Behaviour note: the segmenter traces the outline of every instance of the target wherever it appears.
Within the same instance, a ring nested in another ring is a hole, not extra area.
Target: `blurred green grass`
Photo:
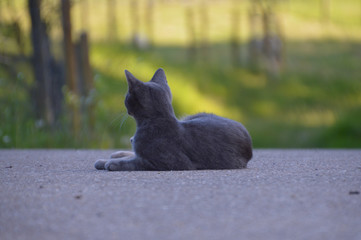
[[[126,68],[143,81],[149,80],[156,69],[160,67],[165,69],[174,98],[173,103],[176,113],[180,117],[202,111],[214,113],[240,121],[246,126],[252,135],[255,147],[262,148],[278,147],[287,148],[317,148],[322,147],[361,148],[361,33],[361,7],[359,1],[354,0],[340,1],[331,1],[331,11],[329,23],[322,23],[319,18],[318,1],[306,1],[292,1],[288,4],[281,5],[277,10],[282,20],[283,30],[286,37],[286,63],[284,72],[276,79],[269,78],[265,73],[250,71],[246,66],[245,60],[248,35],[247,20],[247,4],[240,7],[242,15],[241,45],[243,65],[239,67],[232,67],[230,56],[229,37],[229,11],[232,4],[217,2],[210,6],[211,24],[208,61],[203,61],[201,57],[191,60],[187,56],[187,41],[185,25],[183,21],[184,9],[180,10],[178,4],[167,4],[157,6],[158,15],[155,19],[155,46],[147,50],[135,50],[128,41],[131,31],[127,1],[122,1],[117,6],[120,13],[118,19],[119,26],[118,41],[106,41],[106,17],[104,5],[95,6],[95,2],[91,2],[90,9],[91,15],[97,15],[89,19],[90,35],[92,40],[90,53],[94,74],[97,104],[95,110],[96,122],[94,131],[90,132],[85,125],[76,139],[71,132],[68,120],[65,116],[54,131],[43,126],[42,122],[33,118],[27,88],[33,82],[31,71],[25,66],[17,67],[16,79],[0,67],[0,109],[3,114],[0,120],[0,147],[16,147],[111,148],[130,147],[129,140],[135,130],[135,121],[127,116],[123,101],[127,90],[126,80],[123,73]],[[73,9],[74,32],[80,31],[80,5],[75,4]]]
[[[252,73],[243,69],[232,68],[221,65],[222,59],[218,59],[219,64],[215,63],[211,68],[207,65],[189,63],[186,59],[175,64],[162,58],[162,51],[166,51],[169,56],[172,51],[177,52],[182,50],[175,48],[158,49],[153,52],[137,54],[138,58],[134,58],[133,51],[129,49],[128,56],[125,49],[99,44],[93,46],[98,58],[103,60],[106,55],[111,64],[103,66],[106,72],[119,71],[117,78],[125,85],[123,71],[116,66],[123,66],[128,69],[127,64],[132,61],[138,61],[131,64],[131,70],[141,79],[146,81],[150,79],[152,72],[158,67],[165,67],[174,97],[174,104],[178,116],[194,113],[200,111],[212,112],[241,121],[248,127],[254,138],[255,147],[357,147],[361,145],[357,140],[360,136],[358,132],[333,135],[334,139],[323,137],[346,123],[350,122],[350,128],[359,128],[354,119],[355,113],[349,116],[349,112],[357,112],[361,105],[360,96],[361,84],[359,80],[361,76],[357,64],[351,65],[347,59],[360,47],[356,44],[347,44],[348,47],[338,48],[339,43],[335,42],[312,42],[304,43],[290,43],[292,49],[298,49],[293,53],[295,64],[305,67],[302,69],[298,68],[288,71],[276,80],[270,80],[262,73]],[[125,110],[122,102],[115,104],[121,97],[123,101],[126,85],[122,89],[119,84],[119,91],[115,90],[114,95],[109,94],[107,105]],[[311,48],[319,53],[319,58],[307,57],[302,54],[304,48]],[[328,60],[329,72],[318,71]],[[115,60],[121,52],[126,60],[122,63]],[[335,56],[329,57],[330,48]],[[340,62],[335,59],[346,59]],[[354,142],[348,141],[354,137]],[[119,53],[113,50],[119,49]],[[108,89],[103,93],[109,93]]]

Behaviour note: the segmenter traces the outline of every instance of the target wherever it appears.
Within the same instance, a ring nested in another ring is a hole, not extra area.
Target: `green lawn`
[[[165,69],[174,98],[173,103],[176,113],[180,117],[202,111],[214,113],[240,121],[248,128],[253,138],[254,146],[259,148],[282,147],[286,148],[317,147],[361,148],[361,73],[361,2],[354,0],[340,1],[331,1],[330,18],[328,24],[320,21],[318,2],[310,0],[304,1],[294,0],[277,7],[286,41],[286,54],[284,70],[278,77],[270,77],[265,73],[251,71],[246,64],[248,32],[247,15],[248,5],[238,5],[241,12],[241,47],[242,65],[234,68],[231,63],[229,42],[230,30],[230,10],[233,5],[227,1],[217,2],[209,6],[210,22],[209,46],[207,58],[199,56],[191,60],[188,56],[187,39],[184,17],[185,5],[174,3],[156,5],[157,12],[154,23],[154,47],[146,50],[135,50],[129,43],[131,31],[129,5],[127,1],[118,1],[118,41],[110,42],[106,40],[106,9],[104,3],[97,6],[95,1],[89,1],[90,16],[89,25],[91,40],[91,62],[93,67],[96,92],[95,127],[93,133],[84,125],[78,137],[73,137],[67,117],[65,115],[56,130],[50,130],[42,126],[42,122],[33,118],[27,88],[33,81],[31,71],[27,65],[16,66],[17,72],[15,78],[0,66],[0,109],[2,113],[0,120],[0,147],[62,147],[85,148],[112,148],[129,147],[129,139],[135,131],[135,124],[133,118],[127,116],[124,106],[124,98],[127,88],[123,69],[127,69],[144,82],[149,80],[156,69],[160,67]],[[73,9],[74,31],[78,32],[80,28],[80,3],[76,2]],[[54,36],[58,35],[58,30],[54,30]],[[30,23],[24,22],[25,29]],[[140,31],[145,32],[143,24]],[[196,26],[200,25],[197,17]],[[140,14],[144,14],[144,7]]]

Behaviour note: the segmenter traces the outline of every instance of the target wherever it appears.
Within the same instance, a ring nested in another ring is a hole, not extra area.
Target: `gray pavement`
[[[269,240],[278,239],[329,239],[361,239],[361,150],[255,150],[254,158],[250,161],[248,169],[238,170],[159,172],[116,172],[98,171],[93,168],[94,160],[108,155],[113,151],[85,150],[0,150],[0,240],[29,239],[179,239],[265,239]]]

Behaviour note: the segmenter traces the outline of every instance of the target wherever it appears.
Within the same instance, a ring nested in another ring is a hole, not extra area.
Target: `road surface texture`
[[[113,151],[85,150],[0,150],[0,240],[35,239],[100,239],[153,239],[157,240],[174,239],[242,239],[251,240],[255,239],[280,240],[284,239],[361,240],[361,150],[256,150],[248,168],[241,170],[220,170],[152,172],[111,172],[95,170],[93,164],[95,160],[109,155]]]

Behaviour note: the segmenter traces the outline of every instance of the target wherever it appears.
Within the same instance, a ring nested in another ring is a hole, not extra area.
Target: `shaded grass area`
[[[16,82],[2,67],[0,103],[1,110],[0,147],[38,147],[113,148],[130,147],[129,139],[135,132],[135,121],[126,112],[123,101],[127,90],[124,69],[128,69],[141,80],[148,81],[159,66],[165,69],[174,98],[173,103],[176,114],[180,117],[202,111],[214,113],[240,121],[246,126],[252,135],[255,147],[281,147],[288,148],[311,147],[361,147],[361,93],[361,71],[358,66],[361,59],[361,45],[356,42],[341,42],[333,40],[302,42],[288,42],[287,47],[286,71],[277,78],[268,78],[265,73],[249,71],[245,63],[238,67],[231,67],[228,43],[211,44],[206,58],[200,54],[194,59],[189,59],[187,49],[179,46],[156,46],[152,49],[144,51],[135,50],[127,44],[99,42],[93,44],[91,50],[91,60],[93,64],[97,103],[95,110],[96,122],[93,132],[84,124],[79,136],[74,137],[70,130],[69,120],[65,117],[58,123],[58,127],[51,130],[44,127],[41,121],[34,119],[27,86],[31,84],[26,68],[17,74]]]
[[[157,47],[154,51],[142,52],[135,52],[131,49],[121,45],[115,47],[98,44],[94,45],[94,64],[104,69],[104,73],[113,72],[114,80],[119,82],[119,88],[115,90],[113,96],[107,91],[107,98],[104,102],[115,102],[121,98],[121,106],[108,104],[108,108],[119,108],[124,112],[122,103],[126,89],[123,69],[127,68],[142,80],[149,80],[155,70],[159,67],[165,68],[174,97],[174,105],[177,115],[181,116],[201,111],[212,112],[241,121],[248,127],[253,137],[255,147],[359,147],[359,126],[356,119],[361,119],[357,115],[361,105],[360,96],[361,84],[357,79],[361,79],[360,70],[357,65],[359,54],[360,45],[356,43],[339,43],[335,41],[318,41],[306,43],[289,43],[289,49],[288,70],[278,79],[268,79],[263,73],[253,73],[243,68],[232,68],[227,61],[227,44],[213,45],[209,54],[211,61],[206,61],[200,56],[194,62],[189,62],[187,55],[187,49],[179,47]],[[96,58],[103,59],[105,54],[109,60],[108,66],[102,62],[98,64]],[[124,124],[120,131],[127,131],[128,125]],[[316,59],[313,53],[317,52]]]

